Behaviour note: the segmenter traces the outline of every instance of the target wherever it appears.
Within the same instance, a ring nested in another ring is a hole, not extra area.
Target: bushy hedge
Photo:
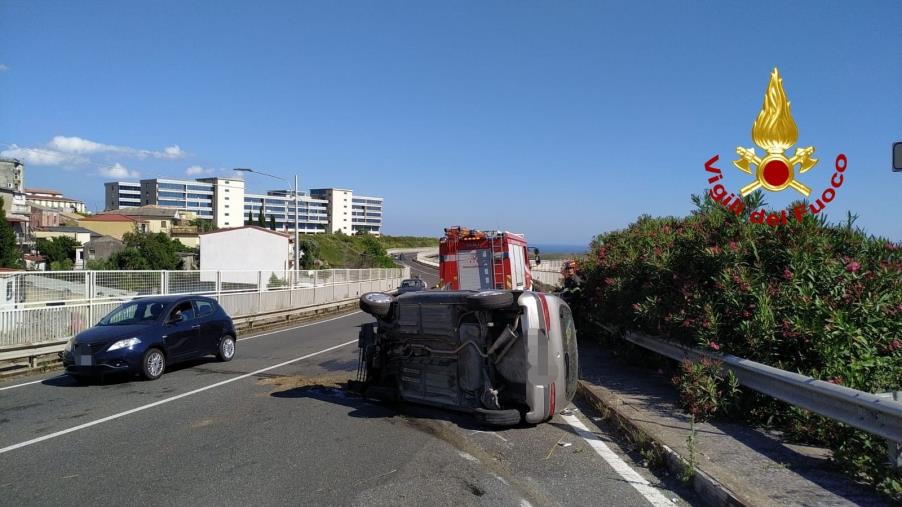
[[[775,226],[748,223],[747,213],[738,217],[707,199],[694,198],[699,210],[685,218],[653,218],[645,216],[624,230],[600,235],[592,243],[591,256],[581,264],[585,295],[579,310],[587,326],[601,322],[612,336],[627,329],[670,337],[692,345],[751,359],[765,364],[872,393],[902,389],[902,245],[870,236],[854,228],[852,216],[841,226],[806,214],[804,221]],[[887,467],[884,441],[762,396],[746,393],[741,403],[724,403],[741,408],[742,416],[787,431],[791,437],[832,447],[838,461],[858,476],[893,494],[902,494],[902,479]],[[760,194],[747,198],[747,211],[761,202]]]

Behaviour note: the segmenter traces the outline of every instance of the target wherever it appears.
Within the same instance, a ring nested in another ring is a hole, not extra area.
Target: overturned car
[[[486,425],[515,425],[522,422],[537,423],[550,419],[558,408],[562,409],[574,397],[578,375],[578,362],[575,326],[569,306],[558,297],[537,291],[423,291],[407,293],[396,297],[383,293],[367,293],[360,297],[360,308],[375,317],[377,322],[363,325],[359,337],[360,356],[357,381],[351,384],[366,396],[389,400],[409,401],[469,412]]]

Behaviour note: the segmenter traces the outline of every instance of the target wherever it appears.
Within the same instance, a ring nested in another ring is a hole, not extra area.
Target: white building
[[[268,227],[271,216],[275,222],[276,230],[294,232],[295,224],[295,200],[292,192],[281,190],[270,191],[265,194],[245,194],[244,201],[244,216],[245,224],[256,224],[257,217],[263,211],[265,222]],[[328,202],[298,193],[298,229],[300,233],[326,233],[329,224],[328,211]]]
[[[286,190],[271,190],[264,194],[246,193],[244,179],[214,177],[194,180],[180,179],[145,179],[137,183],[119,181],[105,183],[106,197],[106,210],[149,205],[177,208],[195,213],[199,218],[211,220],[218,229],[255,225],[262,210],[268,227],[272,216],[279,231],[294,231],[295,213],[293,192]],[[381,235],[383,223],[383,198],[357,195],[350,189],[323,188],[310,190],[310,196],[300,192],[298,196],[298,228],[300,233],[335,233],[340,231],[349,235],[364,231],[377,235]]]
[[[292,269],[293,253],[289,235],[254,226],[244,226],[199,234],[201,281],[215,281],[216,271],[220,271],[221,283],[258,284],[258,271],[262,271],[262,283],[266,284],[272,275],[284,279],[286,271]]]
[[[50,189],[25,189],[26,203],[33,204],[62,211],[74,212],[84,214],[86,210],[84,202],[74,199],[65,197],[61,192]]]

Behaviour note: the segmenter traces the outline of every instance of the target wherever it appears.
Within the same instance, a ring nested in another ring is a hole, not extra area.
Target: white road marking
[[[362,312],[360,309],[340,316],[324,320],[317,321],[293,327],[249,336],[237,339],[238,342],[242,341],[292,331],[299,329],[333,321],[357,314]],[[56,376],[47,378],[4,387],[0,387],[0,391],[22,387],[51,380],[65,377],[67,375],[63,374]]]
[[[463,458],[469,461],[476,462],[480,461],[475,457],[468,453],[461,451],[457,453]]]
[[[562,419],[570,425],[580,437],[584,439],[626,482],[630,484],[655,507],[673,507],[674,503],[653,486],[630,466],[584,425],[582,421],[573,415],[561,415]]]
[[[10,389],[21,387],[29,385],[59,378],[63,377],[65,375],[57,375],[57,376],[46,378],[14,385],[0,388],[0,391]]]
[[[350,341],[290,360],[286,361],[235,377],[148,404],[79,425],[6,447],[0,449],[1,454],[48,440],[120,418],[202,392],[250,377],[334,350],[359,342],[355,339]]]
[[[256,338],[295,330],[307,327],[337,320],[363,312],[359,310],[353,312],[329,319],[317,321],[302,325],[284,329],[253,335],[238,339],[237,341],[242,341]]]

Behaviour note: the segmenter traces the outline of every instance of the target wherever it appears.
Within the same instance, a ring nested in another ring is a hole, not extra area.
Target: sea
[[[538,248],[541,254],[584,254],[588,249],[588,244],[555,244],[533,243],[529,242],[529,248]]]

